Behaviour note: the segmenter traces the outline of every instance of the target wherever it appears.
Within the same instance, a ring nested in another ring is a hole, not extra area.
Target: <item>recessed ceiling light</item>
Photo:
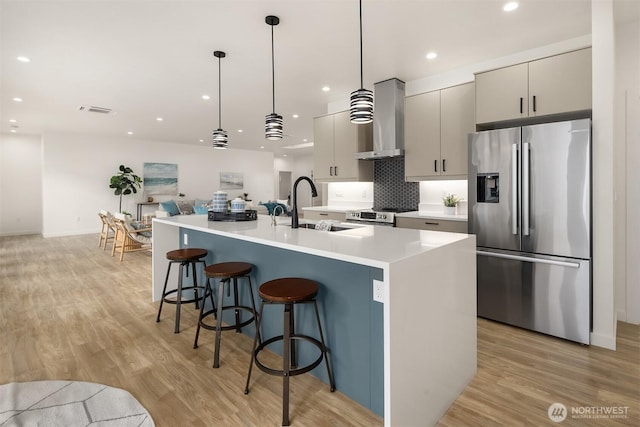
[[[200,139],[199,142],[204,142],[204,140],[202,139]]]
[[[18,121],[14,119],[9,119],[9,122],[14,123],[16,123]]]
[[[284,154],[283,157],[287,157],[287,154]]]
[[[210,96],[205,94],[206,95],[202,95],[202,99],[205,100],[209,100],[210,98]]]
[[[297,114],[293,114],[292,116],[293,118],[297,118],[300,116]]]
[[[323,88],[322,86],[322,91],[326,92],[330,91],[330,87],[328,86],[324,86]]]
[[[264,146],[259,147],[262,149],[264,149]]]
[[[437,53],[435,52],[429,52],[426,56],[427,59],[433,59],[437,58]]]
[[[504,11],[508,12],[516,10],[519,6],[520,5],[516,2],[509,2],[505,4],[503,8]]]
[[[15,98],[14,96],[13,101],[17,102],[21,102],[23,101],[22,98],[16,97]]]
[[[133,132],[132,131],[128,131],[127,134],[129,135],[133,135]]]
[[[161,117],[158,117],[157,116],[156,121],[160,122],[163,121],[163,118]]]
[[[303,142],[307,142],[309,140],[305,138],[304,140],[303,138]]]
[[[238,129],[238,133],[242,133],[243,131],[243,129]]]
[[[10,131],[11,133],[15,133],[18,131],[15,129],[11,129]]]
[[[18,56],[16,59],[21,62],[27,63],[31,61],[30,60],[28,57],[22,56]]]

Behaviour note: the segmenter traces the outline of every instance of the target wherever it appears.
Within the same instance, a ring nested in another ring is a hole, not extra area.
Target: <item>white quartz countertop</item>
[[[208,220],[206,215],[181,215],[164,218],[155,218],[152,222],[170,225],[276,247],[380,268],[388,268],[390,264],[407,259],[458,241],[474,237],[465,234],[396,228],[390,227],[339,223],[351,229],[335,232],[327,232],[302,228],[294,229],[290,227],[291,218],[277,218],[278,226],[272,226],[270,216],[258,216],[257,221],[225,222]],[[300,220],[301,223],[313,221]]]
[[[425,219],[434,219],[456,221],[463,221],[467,222],[468,218],[467,214],[452,214],[454,215],[446,214],[441,211],[411,211],[413,212],[397,213],[396,217],[414,218]]]

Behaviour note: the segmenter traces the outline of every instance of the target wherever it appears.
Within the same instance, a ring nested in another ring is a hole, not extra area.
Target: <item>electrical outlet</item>
[[[188,235],[189,234],[185,233],[183,235],[183,242],[184,246],[187,246],[188,244]]]
[[[373,300],[377,302],[384,303],[384,283],[380,281],[376,280],[373,280]]]

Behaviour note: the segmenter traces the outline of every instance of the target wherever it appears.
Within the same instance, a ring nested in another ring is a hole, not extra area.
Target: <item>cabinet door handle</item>
[[[523,97],[520,97],[520,112],[522,115],[523,111]]]
[[[334,172],[335,176],[338,176],[338,171],[337,166],[334,166]]]
[[[533,99],[533,111],[536,112],[536,97],[534,94]]]
[[[446,172],[446,159],[442,159],[442,171],[445,172]]]
[[[330,176],[333,176],[333,168],[331,165],[329,169],[330,169]]]
[[[319,213],[320,216],[328,216],[328,213]]]
[[[434,160],[434,171],[437,172],[438,172],[437,165],[437,160]]]
[[[425,221],[425,225],[436,225],[436,226],[440,224],[437,222],[433,222]]]

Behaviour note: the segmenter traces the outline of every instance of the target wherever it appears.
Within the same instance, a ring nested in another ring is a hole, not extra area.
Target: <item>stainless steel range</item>
[[[395,212],[391,211],[376,211],[368,209],[369,210],[350,210],[346,212],[345,220],[346,222],[357,223],[372,225],[376,225],[395,226]]]

